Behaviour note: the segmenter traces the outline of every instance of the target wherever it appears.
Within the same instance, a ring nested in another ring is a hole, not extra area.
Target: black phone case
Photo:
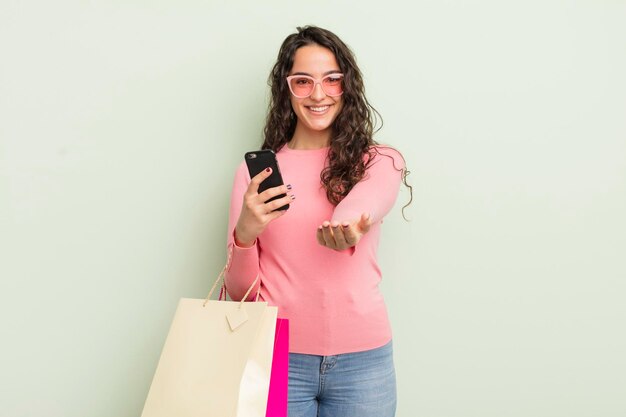
[[[260,193],[270,188],[276,187],[284,184],[277,161],[275,153],[271,150],[258,150],[260,151],[247,152],[244,157],[251,178],[252,178],[268,167],[272,168],[272,172],[270,176],[263,181],[260,185],[258,191]],[[284,197],[287,194],[280,194],[266,201],[265,203]],[[286,210],[289,208],[289,204],[287,204],[275,210]]]

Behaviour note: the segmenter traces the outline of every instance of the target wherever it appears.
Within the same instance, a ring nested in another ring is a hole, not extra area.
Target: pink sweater
[[[355,186],[341,203],[335,207],[328,201],[320,181],[320,173],[325,164],[328,148],[316,150],[292,150],[285,146],[276,154],[284,182],[293,186],[292,191],[296,198],[285,215],[270,223],[251,248],[243,248],[235,245],[233,234],[242,206],[243,195],[251,180],[243,162],[236,172],[231,200],[227,248],[232,252],[232,258],[226,272],[226,284],[229,295],[236,300],[241,299],[256,277],[260,277],[260,294],[262,299],[279,308],[279,317],[290,319],[290,352],[320,355],[330,355],[367,350],[382,346],[391,340],[391,331],[383,298],[379,290],[381,275],[377,260],[377,250],[382,220],[392,207],[397,197],[405,162],[396,150],[378,146],[378,152],[388,156],[376,155],[364,179]],[[370,213],[372,226],[355,247],[342,251],[336,251],[319,245],[316,239],[317,228],[324,220],[353,221],[359,218],[363,212]]]

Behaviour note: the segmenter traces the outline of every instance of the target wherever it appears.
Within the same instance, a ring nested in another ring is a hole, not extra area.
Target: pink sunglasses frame
[[[297,98],[307,98],[311,96],[315,91],[315,87],[319,84],[325,94],[330,97],[337,97],[343,95],[343,86],[341,93],[333,95],[326,92],[322,83],[326,79],[332,77],[340,77],[342,81],[345,74],[341,73],[331,73],[319,79],[306,75],[294,75],[286,77],[287,84],[290,91],[293,96]],[[305,78],[313,81],[314,83],[311,93],[305,96],[299,96],[294,93],[292,89],[291,82],[293,78]]]

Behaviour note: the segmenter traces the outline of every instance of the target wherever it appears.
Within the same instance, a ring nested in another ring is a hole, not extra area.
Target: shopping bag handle
[[[225,272],[229,266],[232,259],[232,247],[228,253],[228,257],[226,263],[218,275],[209,292],[203,304],[204,308],[212,295],[219,282],[222,282],[220,294],[218,301],[221,301],[222,295],[225,291],[225,284],[223,281]],[[241,309],[245,301],[256,284],[259,279],[259,273],[257,275],[240,302],[239,308]],[[258,301],[260,292],[260,286],[258,286],[255,301]],[[224,294],[224,301],[226,300],[226,296]]]

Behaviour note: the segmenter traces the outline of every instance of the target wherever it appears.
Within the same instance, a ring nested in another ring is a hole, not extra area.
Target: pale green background
[[[232,173],[245,151],[258,147],[266,105],[266,79],[281,41],[299,25],[313,23],[336,31],[355,51],[365,76],[369,98],[383,115],[386,123],[376,138],[405,152],[416,197],[404,223],[399,208],[409,198],[405,190],[385,222],[380,252],[385,294],[393,323],[399,390],[398,417],[626,416],[626,220],[626,2],[614,0],[562,1],[366,1],[342,2],[110,1],[1,1],[0,8],[0,182],[1,272],[0,417],[138,417],[179,296],[202,297],[225,260],[224,243]]]

